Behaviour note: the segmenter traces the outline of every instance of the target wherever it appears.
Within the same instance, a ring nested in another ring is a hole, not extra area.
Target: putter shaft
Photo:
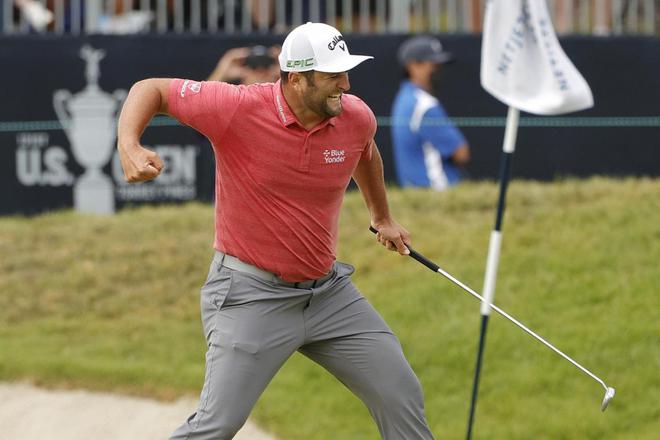
[[[552,350],[603,386],[607,393],[609,389],[605,382],[599,378],[594,374],[558,349],[543,338],[531,330],[519,321],[492,303],[488,303],[488,306],[493,308],[497,312],[512,322],[520,328]],[[408,246],[410,252],[409,256],[416,260],[431,270],[440,274],[472,295],[482,302],[486,302],[484,298],[472,289],[451,275],[436,264]],[[374,228],[370,226],[370,231],[374,233],[379,232]]]
[[[590,371],[565,354],[519,321],[495,305],[489,302],[488,306],[493,308],[497,312],[515,324],[520,328],[554,351],[582,371],[601,384],[607,392],[608,387],[603,381]],[[441,268],[436,271],[469,293],[483,302],[485,302],[484,298],[466,285],[452,276]]]

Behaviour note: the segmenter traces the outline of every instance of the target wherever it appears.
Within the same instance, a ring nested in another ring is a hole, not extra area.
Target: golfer
[[[215,253],[206,282],[201,291],[201,313],[207,345],[205,380],[197,411],[172,434],[171,440],[231,440],[245,422],[259,396],[284,363],[296,350],[325,368],[365,403],[385,440],[433,439],[425,419],[421,387],[392,331],[350,281],[354,267],[335,260],[340,207],[351,176],[362,192],[380,243],[405,255],[410,234],[390,216],[384,187],[382,161],[374,141],[377,121],[366,103],[349,93],[348,71],[371,57],[352,55],[338,30],[321,23],[308,23],[294,29],[285,39],[279,59],[281,75],[279,82],[239,86],[218,82],[200,82],[178,79],[147,79],[133,85],[119,119],[118,144],[123,170],[129,183],[155,179],[164,168],[158,155],[140,146],[140,136],[154,114],[166,113],[204,134],[212,143],[216,160]]]

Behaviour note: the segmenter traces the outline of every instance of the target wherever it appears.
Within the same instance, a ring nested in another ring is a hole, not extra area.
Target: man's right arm
[[[425,114],[420,127],[420,134],[424,140],[429,141],[440,153],[445,158],[451,158],[452,162],[457,165],[464,165],[468,163],[470,159],[470,148],[466,140],[463,135],[454,124],[438,125],[438,121],[447,121],[448,117],[443,107],[439,104],[428,109]]]
[[[117,146],[120,156],[121,164],[127,181],[132,183],[152,180],[159,175],[163,167],[163,162],[156,153],[145,148],[140,143],[141,135],[153,117],[159,113],[168,113],[168,96],[171,79],[146,79],[133,85],[124,103],[119,119],[118,125]]]

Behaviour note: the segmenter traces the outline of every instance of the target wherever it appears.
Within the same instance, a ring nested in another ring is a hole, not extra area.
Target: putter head
[[[607,387],[605,395],[601,405],[601,411],[605,411],[609,403],[613,398],[615,394],[615,389],[611,387]]]

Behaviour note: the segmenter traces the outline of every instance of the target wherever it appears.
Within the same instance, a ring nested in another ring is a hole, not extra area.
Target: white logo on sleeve
[[[324,159],[326,164],[342,163],[346,160],[345,150],[341,149],[325,149],[323,152]]]
[[[193,93],[199,93],[201,89],[201,84],[202,83],[188,80],[185,80],[182,86],[180,91],[180,95],[182,98],[186,96],[185,95],[186,90],[190,90]]]

